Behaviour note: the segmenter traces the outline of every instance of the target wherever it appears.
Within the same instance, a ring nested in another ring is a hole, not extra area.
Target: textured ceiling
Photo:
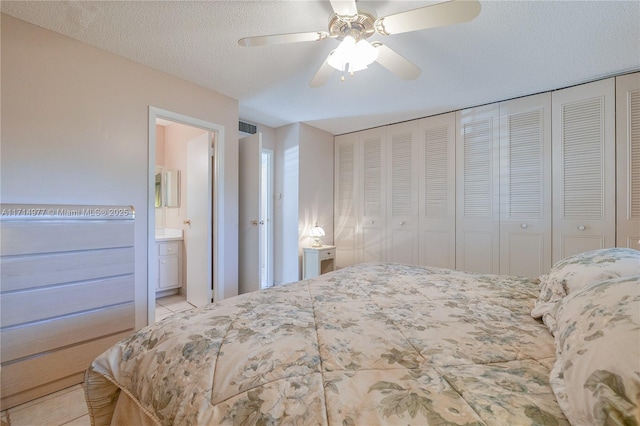
[[[238,46],[237,39],[248,36],[326,30],[331,12],[329,1],[262,1],[33,1],[1,1],[2,12],[204,86],[239,100],[241,119],[274,127],[296,122],[302,122],[338,134],[416,118],[572,85],[619,73],[640,69],[640,1],[481,1],[482,9],[476,20],[447,27],[389,36],[374,35],[368,41],[381,41],[419,66],[423,72],[417,80],[405,82],[376,63],[341,83],[338,72],[321,88],[310,88],[309,82],[330,51],[339,43],[335,40],[247,48]],[[378,17],[435,3],[423,1],[377,1],[359,0],[358,7],[373,11]]]

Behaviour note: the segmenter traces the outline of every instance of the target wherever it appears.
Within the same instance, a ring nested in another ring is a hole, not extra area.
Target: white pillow
[[[572,425],[640,424],[640,275],[592,284],[567,296],[560,302],[556,312],[557,330],[555,337],[557,357],[551,372],[550,383],[562,410]]]
[[[640,275],[640,251],[629,248],[609,248],[590,251],[568,257],[558,262],[553,266],[549,275],[550,280],[561,282],[567,294],[577,291],[590,284],[613,278]]]
[[[534,318],[541,318],[551,332],[555,334],[556,324],[556,312],[558,303],[569,294],[579,290],[590,284],[614,278],[640,275],[640,251],[628,248],[609,248],[590,251],[570,256],[555,263],[549,274],[540,276],[541,287],[540,294],[531,313]]]

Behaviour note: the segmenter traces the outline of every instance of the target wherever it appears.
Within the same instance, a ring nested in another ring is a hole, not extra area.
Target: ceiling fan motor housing
[[[374,16],[366,12],[358,11],[358,15],[354,18],[350,18],[346,21],[343,17],[334,14],[329,23],[329,33],[334,37],[341,41],[347,36],[351,36],[357,41],[369,38],[375,31],[374,26],[376,19]]]

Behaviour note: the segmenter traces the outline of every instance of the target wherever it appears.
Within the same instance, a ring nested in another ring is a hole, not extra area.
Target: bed
[[[85,374],[85,392],[92,424],[218,424],[257,425],[280,424],[303,425],[522,425],[637,424],[640,420],[639,406],[640,384],[640,252],[628,249],[608,249],[582,254],[563,261],[539,279],[466,273],[453,270],[385,263],[362,263],[314,278],[240,296],[175,315],[136,332],[95,359]]]

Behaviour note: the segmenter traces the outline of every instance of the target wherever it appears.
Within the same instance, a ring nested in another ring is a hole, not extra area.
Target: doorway
[[[199,131],[201,136],[189,141],[189,148],[185,147],[185,163],[189,155],[200,160],[196,168],[201,168],[200,175],[199,196],[190,195],[193,189],[187,180],[187,186],[182,189],[187,202],[182,206],[184,218],[179,218],[183,225],[185,244],[196,243],[203,247],[187,249],[185,262],[187,270],[185,287],[190,303],[199,306],[222,298],[224,291],[223,281],[224,271],[224,250],[219,250],[224,240],[224,232],[222,187],[224,144],[217,141],[224,141],[224,127],[219,125],[150,106],[149,111],[149,160],[148,165],[149,177],[148,228],[148,324],[155,322],[155,301],[159,270],[158,255],[155,238],[156,232],[156,167],[157,144],[156,123],[158,119],[187,126]],[[189,198],[201,201],[195,211],[189,211]],[[190,265],[200,264],[198,272],[189,272]],[[191,234],[191,240],[187,234],[195,225],[199,230]],[[192,217],[199,216],[197,225]],[[187,153],[195,149],[198,153]],[[187,179],[195,181],[190,175]],[[198,275],[198,279],[190,279]]]
[[[261,233],[260,244],[260,288],[265,289],[274,285],[274,274],[273,270],[274,262],[274,191],[274,151],[266,148],[262,148],[261,157],[261,189],[260,193],[261,201],[260,206],[261,210],[260,215],[260,221],[266,225],[259,228]]]

